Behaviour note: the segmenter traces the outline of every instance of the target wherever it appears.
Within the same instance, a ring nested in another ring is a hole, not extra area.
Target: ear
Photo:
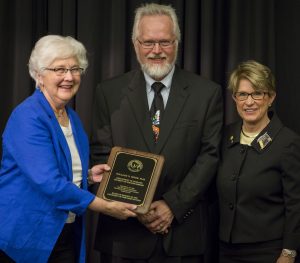
[[[133,45],[136,53],[140,52],[139,51],[139,46],[137,45],[139,45],[138,41],[133,41]]]
[[[270,103],[268,104],[272,104],[275,99],[276,95],[276,92],[273,93],[269,95],[270,99]]]
[[[236,103],[237,101],[235,97],[233,93],[232,96],[232,98]]]
[[[40,73],[36,73],[38,85],[41,87],[45,86],[44,85],[43,81],[43,77]]]

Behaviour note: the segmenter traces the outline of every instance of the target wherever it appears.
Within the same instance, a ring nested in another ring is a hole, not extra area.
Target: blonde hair
[[[78,60],[79,66],[85,70],[88,66],[88,61],[86,55],[86,50],[82,43],[73,38],[69,36],[63,37],[65,36],[53,35],[48,35],[39,39],[36,43],[33,49],[30,57],[28,66],[30,75],[35,81],[38,87],[38,75],[44,68],[49,66],[54,60],[59,59],[63,59],[67,58],[74,57]]]
[[[257,62],[253,60],[249,60],[239,64],[235,70],[230,74],[228,85],[228,89],[233,93],[237,92],[239,87],[239,83],[241,79],[246,79],[252,83],[254,89],[258,91],[266,91],[271,94],[276,93],[275,83],[275,79],[271,71],[268,67]]]

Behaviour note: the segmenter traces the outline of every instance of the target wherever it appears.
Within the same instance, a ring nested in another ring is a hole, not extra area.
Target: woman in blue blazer
[[[88,171],[89,148],[88,139],[78,116],[67,104],[77,92],[80,84],[82,74],[88,66],[86,51],[83,45],[71,37],[51,35],[42,38],[37,42],[31,54],[29,62],[29,70],[30,74],[36,82],[36,91],[13,111],[9,119],[3,134],[3,155],[0,174],[0,262],[34,263],[57,262],[85,262],[85,246],[84,213],[87,208],[122,219],[135,215],[134,210],[136,206],[117,202],[108,202],[95,196],[87,191],[88,180],[100,182],[103,171],[110,169],[107,165],[97,165]]]

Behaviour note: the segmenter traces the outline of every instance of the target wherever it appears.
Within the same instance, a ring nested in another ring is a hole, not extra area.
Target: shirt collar
[[[272,110],[268,113],[270,120],[269,124],[258,134],[258,136],[252,141],[251,145],[256,151],[261,152],[265,150],[272,142],[280,130],[283,126],[281,122],[277,116]],[[230,147],[236,144],[239,144],[240,140],[240,133],[242,125],[242,124],[241,120],[231,126],[227,139],[227,146]]]
[[[170,89],[172,82],[173,75],[175,70],[175,66],[174,65],[171,71],[170,71],[166,77],[159,81],[160,82],[164,84],[166,89]],[[147,92],[149,93],[151,91],[151,87],[154,82],[158,82],[157,81],[150,77],[147,73],[143,72],[144,74],[145,79],[146,83]]]

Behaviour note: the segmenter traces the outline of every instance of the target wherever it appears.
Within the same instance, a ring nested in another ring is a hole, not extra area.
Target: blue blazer
[[[70,210],[78,216],[76,223],[76,240],[78,244],[78,262],[85,262],[85,242],[84,219],[83,215],[87,207],[95,197],[87,191],[87,176],[89,152],[88,139],[78,116],[71,108],[67,107],[67,112],[70,119],[75,140],[81,160],[83,172],[82,190],[72,183],[72,169],[71,156],[67,142],[51,107],[40,90],[36,90],[33,95],[28,98],[15,109],[9,119],[3,134],[3,155],[0,174],[0,249],[18,263],[32,262],[39,263],[46,262],[61,232]]]

